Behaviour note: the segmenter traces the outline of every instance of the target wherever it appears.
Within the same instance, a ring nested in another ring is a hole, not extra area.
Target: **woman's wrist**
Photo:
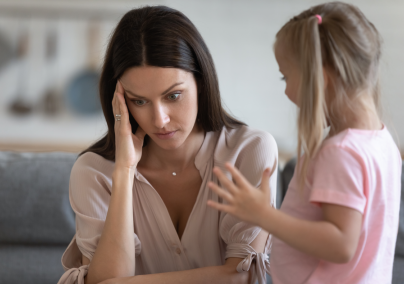
[[[118,166],[116,165],[112,174],[112,179],[115,180],[120,180],[128,178],[126,177],[134,178],[135,170],[136,172],[136,167],[130,168],[122,166]]]

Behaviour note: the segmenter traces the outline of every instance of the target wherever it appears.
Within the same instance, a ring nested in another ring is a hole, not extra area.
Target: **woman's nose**
[[[159,105],[161,106],[156,106],[154,112],[154,123],[156,127],[160,129],[162,128],[170,122],[170,119],[166,109],[163,106]]]

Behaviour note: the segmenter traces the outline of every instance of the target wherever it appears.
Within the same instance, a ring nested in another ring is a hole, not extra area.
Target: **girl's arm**
[[[161,283],[168,284],[186,284],[190,283],[197,284],[219,284],[236,283],[245,284],[249,283],[250,274],[247,272],[242,272],[240,273],[236,271],[237,265],[243,260],[240,258],[228,258],[224,265],[200,268],[182,271],[155,274],[141,275],[132,277],[128,277],[111,279],[102,282],[99,284],[157,284]],[[268,232],[261,231],[255,239],[250,245],[258,252],[263,252],[265,247],[265,243],[268,236]]]
[[[313,256],[330,262],[339,263],[345,263],[350,261],[354,256],[359,241],[360,231],[362,220],[362,214],[357,210],[342,206],[324,203],[321,205],[324,221],[309,221],[296,218],[286,214],[273,208],[263,209],[262,215],[259,219],[259,225],[270,232],[277,238],[298,250]]]
[[[338,263],[345,263],[349,261],[355,253],[359,239],[362,218],[362,214],[358,211],[347,207],[336,205],[323,203],[321,206],[323,213],[323,221],[312,221],[302,220],[288,215],[269,206],[268,201],[270,198],[270,192],[268,180],[271,175],[269,168],[263,172],[261,189],[257,189],[250,185],[237,169],[228,164],[226,166],[231,173],[235,182],[230,181],[219,169],[214,169],[215,174],[217,175],[222,185],[226,187],[227,191],[212,183],[209,184],[210,188],[215,191],[218,195],[227,201],[227,204],[221,204],[210,201],[207,203],[212,207],[230,213],[245,221],[258,225],[271,234],[294,248],[318,258],[328,261]]]

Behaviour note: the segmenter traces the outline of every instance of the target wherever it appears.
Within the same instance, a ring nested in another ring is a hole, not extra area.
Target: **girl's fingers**
[[[215,202],[211,200],[208,200],[207,203],[207,205],[217,210],[232,214],[233,213],[232,206],[226,204],[222,204]]]
[[[223,199],[229,203],[232,203],[233,199],[233,196],[227,191],[226,191],[220,187],[216,184],[212,182],[209,182],[208,185],[208,187],[212,189],[219,197]]]
[[[236,183],[236,185],[240,188],[245,188],[251,186],[250,184],[241,173],[240,171],[229,163],[226,163],[225,165],[227,169],[228,169]]]
[[[261,190],[262,190],[269,193],[269,195],[271,195],[269,183],[270,178],[273,174],[276,168],[277,160],[278,159],[275,159],[274,164],[272,167],[273,168],[268,168],[264,170],[262,177],[261,184]]]
[[[265,169],[262,175],[261,186],[262,187],[260,187],[262,191],[267,192],[270,194],[270,190],[269,181],[271,175],[271,171],[270,168],[266,168],[268,169]]]
[[[276,168],[277,164],[277,160],[275,157],[274,164],[273,165],[270,173],[269,176],[270,178],[272,176]]]
[[[215,167],[213,170],[214,173],[218,178],[220,182],[231,194],[235,194],[238,190],[237,186],[230,180],[227,177],[219,168]]]

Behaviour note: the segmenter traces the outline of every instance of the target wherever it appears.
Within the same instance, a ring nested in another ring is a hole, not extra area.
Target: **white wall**
[[[119,3],[122,11],[147,3],[151,4],[164,4],[180,10],[194,22],[204,38],[213,56],[217,68],[222,96],[227,107],[234,115],[253,127],[266,130],[274,135],[280,149],[284,151],[294,151],[296,138],[296,110],[283,93],[284,87],[272,50],[275,35],[279,28],[294,15],[311,6],[325,1],[293,0],[206,0],[202,1],[182,0],[167,0],[163,1],[86,1],[98,5]],[[377,27],[384,39],[384,53],[382,70],[383,88],[383,100],[386,124],[397,132],[397,141],[401,140],[404,148],[404,128],[401,123],[404,119],[404,98],[401,93],[404,88],[403,68],[404,64],[404,0],[357,0],[348,2],[357,5]],[[0,141],[15,141],[15,139],[31,139],[39,142],[45,139],[57,142],[66,141],[73,143],[89,143],[97,139],[106,129],[101,116],[90,118],[79,118],[75,115],[66,115],[62,118],[49,119],[39,116],[18,119],[8,116],[5,106],[13,99],[13,90],[16,79],[11,75],[13,66],[0,73],[0,87],[2,91],[0,98]],[[63,34],[63,42],[59,43],[61,55],[58,62],[63,78],[58,81],[59,88],[63,89],[69,77],[85,63],[83,28],[86,24],[79,20],[74,24],[70,21],[59,21],[57,25]],[[30,77],[30,95],[33,99],[42,92],[45,85],[44,73],[38,72],[32,69]],[[103,25],[102,51],[105,47],[108,36],[116,21],[107,20]],[[0,32],[18,28],[16,23],[10,27],[10,19],[4,19],[0,14]],[[33,19],[31,29],[44,30],[46,26],[43,21]],[[59,125],[64,125],[62,130]]]
[[[272,50],[275,35],[282,25],[295,15],[312,6],[326,1],[295,0],[249,1],[195,1],[167,0],[169,5],[182,11],[195,23],[205,39],[212,53],[217,67],[223,99],[232,113],[252,126],[258,128],[263,129],[273,134],[279,144],[279,148],[287,151],[294,150],[296,138],[296,109],[290,102],[284,94],[284,82],[280,81],[280,74]],[[357,5],[376,26],[384,39],[384,51],[382,68],[383,100],[385,120],[389,128],[397,132],[396,138],[400,140],[404,147],[404,128],[401,124],[404,120],[404,1],[394,0],[358,0],[356,1],[344,1]]]

